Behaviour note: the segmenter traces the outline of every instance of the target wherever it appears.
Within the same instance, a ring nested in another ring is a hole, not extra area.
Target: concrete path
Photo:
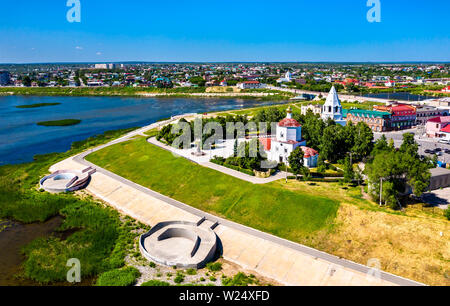
[[[181,220],[195,222],[204,217],[210,222],[219,224],[215,230],[223,246],[223,257],[247,269],[286,285],[421,285],[421,284],[404,278],[380,271],[377,278],[377,272],[365,266],[262,232],[207,213],[170,198],[137,184],[89,162],[84,159],[88,154],[119,142],[125,141],[148,130],[169,122],[169,121],[148,126],[133,132],[107,144],[72,157],[53,165],[50,170],[68,169],[79,170],[91,166],[97,170],[87,188],[88,192],[108,203],[116,209],[144,223],[152,226],[163,221]]]

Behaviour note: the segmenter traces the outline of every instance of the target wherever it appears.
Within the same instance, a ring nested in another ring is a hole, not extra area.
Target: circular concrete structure
[[[193,268],[198,269],[203,268],[208,262],[213,261],[217,246],[217,237],[213,230],[209,228],[200,227],[196,224],[191,222],[175,221],[159,223],[148,232],[140,237],[140,248],[141,252],[145,258],[156,263],[168,266],[176,266],[179,268]]]
[[[46,176],[40,180],[40,188],[52,193],[72,192],[78,190],[85,188],[88,184],[91,176],[96,171],[90,168],[87,168],[81,172],[72,170],[59,170],[55,172],[50,175]]]

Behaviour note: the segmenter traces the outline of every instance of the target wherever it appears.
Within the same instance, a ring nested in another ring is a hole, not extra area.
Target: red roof
[[[244,81],[245,84],[259,84],[259,81]]]
[[[392,106],[392,110],[396,112],[401,111],[414,111],[415,109],[414,107],[406,105],[398,105],[396,106]]]
[[[439,116],[441,117],[437,117],[429,119],[427,122],[438,123],[443,123],[450,122],[450,116]]]
[[[286,118],[279,122],[278,126],[283,127],[300,127],[301,125],[294,119]]]
[[[304,153],[304,157],[306,158],[310,158],[309,157],[318,155],[318,152],[315,150],[311,148],[307,147],[301,147]]]
[[[447,125],[439,131],[442,131],[440,132],[450,133],[450,124]]]

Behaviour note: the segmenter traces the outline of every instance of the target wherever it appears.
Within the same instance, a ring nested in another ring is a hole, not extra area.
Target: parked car
[[[449,154],[450,154],[450,149],[446,149],[445,148],[444,153]]]
[[[444,139],[441,139],[437,142],[445,144],[449,144],[449,141]]]
[[[440,152],[443,150],[441,148],[437,148],[433,150],[436,152]]]
[[[444,154],[441,152],[437,152],[436,155],[438,156],[442,156]]]
[[[427,149],[423,151],[426,153],[429,154],[433,153],[432,152],[432,150],[428,149]]]

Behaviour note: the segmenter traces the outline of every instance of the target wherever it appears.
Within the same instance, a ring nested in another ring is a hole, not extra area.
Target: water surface
[[[34,154],[68,151],[72,142],[82,140],[94,135],[100,134],[106,131],[134,127],[144,126],[165,118],[186,113],[200,113],[275,104],[281,103],[244,99],[166,98],[132,98],[110,97],[50,97],[28,96],[2,96],[0,100],[0,165],[32,161]],[[37,126],[36,122],[58,120],[63,119],[79,119],[83,121],[76,126],[54,127]],[[61,103],[60,105],[23,109],[15,108],[20,105],[29,105],[39,103]]]

